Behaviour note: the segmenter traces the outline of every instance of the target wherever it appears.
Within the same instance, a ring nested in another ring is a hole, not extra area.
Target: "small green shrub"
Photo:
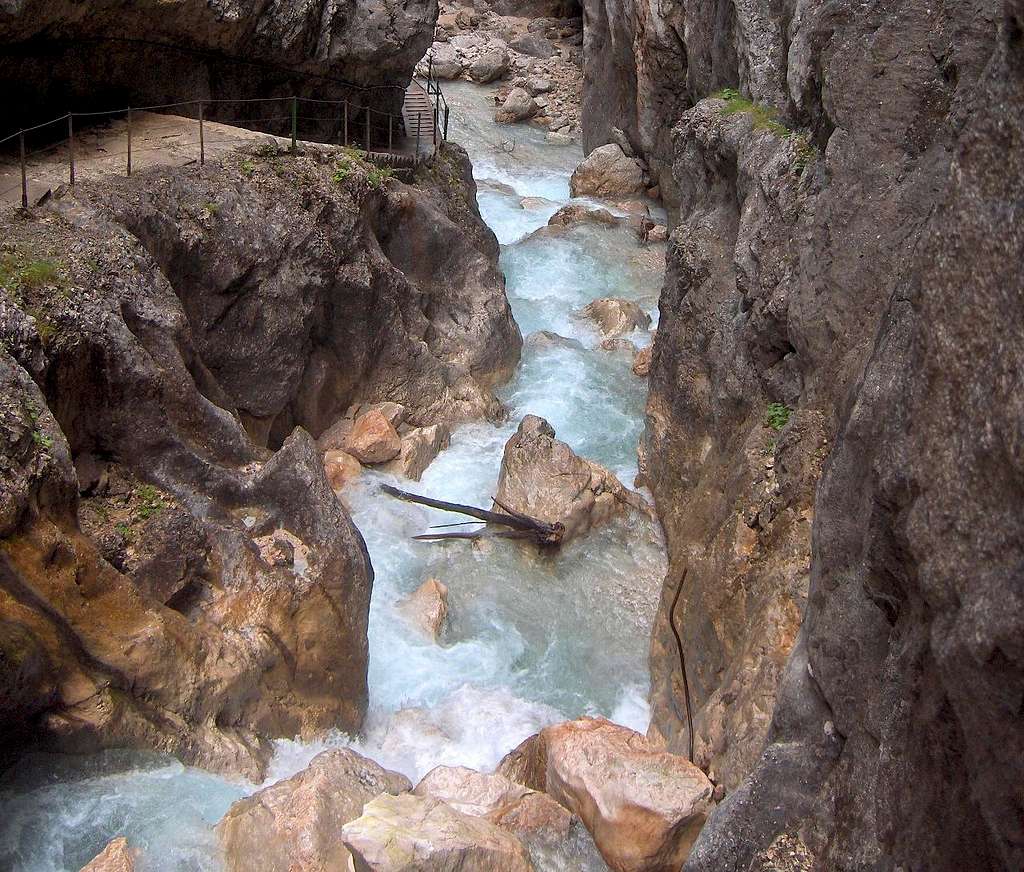
[[[255,172],[256,168],[256,164],[253,160],[245,159],[239,163],[240,170],[245,177],[250,178]]]
[[[201,212],[203,219],[209,219],[219,214],[220,210],[220,204],[213,202],[208,202],[203,204]]]
[[[345,183],[356,171],[356,165],[350,162],[339,160],[335,165],[332,177],[334,182],[340,185]]]
[[[41,430],[36,429],[32,431],[32,438],[35,444],[46,450],[52,449],[54,442],[52,438],[41,431]]]
[[[811,142],[809,137],[806,133],[792,134],[795,145],[795,152],[792,167],[793,172],[798,175],[802,175],[807,168],[818,158],[818,151]]]
[[[774,430],[778,431],[785,427],[789,420],[793,410],[784,404],[775,402],[769,404],[766,411],[765,420],[765,424]]]
[[[165,504],[161,498],[159,492],[153,485],[146,484],[139,486],[136,490],[136,494],[141,501],[141,505],[137,513],[140,519],[147,519],[155,514],[165,507]]]
[[[60,264],[50,259],[27,259],[15,250],[0,254],[0,286],[13,295],[24,289],[37,289],[48,286],[61,286],[63,282],[63,272]]]
[[[386,183],[394,177],[394,170],[389,167],[384,167],[372,166],[367,172],[367,181],[370,187],[374,189],[380,189],[384,187]]]
[[[125,523],[117,523],[114,528],[117,533],[121,536],[125,543],[129,544],[133,542],[135,538],[135,533],[129,525]]]
[[[772,107],[756,103],[742,96],[736,89],[726,88],[717,92],[712,96],[725,101],[725,106],[721,109],[723,115],[747,114],[752,117],[755,130],[767,130],[779,136],[787,136],[791,131],[778,120],[778,111]]]

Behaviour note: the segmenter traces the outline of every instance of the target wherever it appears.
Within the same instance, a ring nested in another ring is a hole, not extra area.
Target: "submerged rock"
[[[79,872],[134,872],[135,868],[134,856],[135,852],[129,848],[127,839],[123,837],[118,837],[109,842],[102,852],[82,868]]]
[[[348,748],[322,752],[301,772],[234,803],[216,827],[228,872],[315,872],[348,868],[349,854],[341,838],[341,826],[361,816],[365,804],[381,794],[397,794],[411,789],[412,785],[404,776],[385,769]]]
[[[561,523],[565,526],[564,542],[628,510],[647,511],[646,503],[640,495],[624,487],[610,471],[599,465],[576,455],[567,444],[554,438],[556,432],[544,419],[528,414],[523,418],[517,431],[506,443],[495,497],[498,502],[516,511],[552,524]]]
[[[342,838],[353,856],[356,872],[425,872],[431,870],[452,869],[461,872],[533,872],[533,867],[522,843],[514,836],[485,819],[465,814],[434,798],[404,794],[399,796],[381,796],[365,805],[362,816],[342,827]]]
[[[651,323],[650,317],[637,303],[627,300],[611,298],[595,300],[582,309],[578,314],[594,321],[605,336],[616,337],[637,329],[647,329]]]
[[[528,335],[523,343],[527,346],[534,349],[555,348],[563,348],[583,351],[584,347],[578,340],[562,336],[552,331],[544,330],[539,330]]]
[[[524,784],[544,791],[583,820],[607,863],[615,872],[674,872],[684,862],[713,805],[713,786],[702,771],[684,758],[652,748],[642,735],[601,718],[584,718],[548,727],[522,744],[499,764],[498,771],[510,778],[522,778]]]
[[[572,174],[570,181],[570,189],[572,196],[613,197],[641,193],[645,190],[643,171],[635,159],[626,156],[619,145],[612,143],[594,149]]]
[[[638,350],[635,355],[632,366],[632,372],[639,377],[648,377],[650,370],[653,351],[653,342],[652,344]]]
[[[448,588],[437,579],[431,578],[425,581],[413,592],[398,603],[396,610],[436,642],[442,637],[446,626],[448,611]]]
[[[576,203],[570,203],[560,208],[548,221],[549,225],[571,226],[583,223],[591,223],[615,226],[620,224],[621,220],[606,209],[599,207],[592,207]]]

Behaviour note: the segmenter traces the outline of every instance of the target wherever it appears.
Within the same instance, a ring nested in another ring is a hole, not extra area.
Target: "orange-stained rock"
[[[412,429],[401,437],[400,455],[382,467],[383,471],[418,481],[435,457],[450,444],[451,428],[444,424],[438,424],[430,426]]]
[[[651,364],[653,349],[653,345],[649,345],[639,350],[635,354],[632,366],[632,370],[635,375],[639,377],[648,377]]]
[[[356,458],[344,450],[332,450],[326,452],[324,456],[325,473],[332,489],[336,491],[340,490],[348,483],[358,477],[362,471],[362,466]]]
[[[643,735],[604,719],[587,717],[545,728],[506,757],[498,767],[506,776],[519,772],[537,784],[543,767],[543,789],[554,799],[583,820],[607,864],[616,872],[678,872],[713,805],[713,786],[702,771],[682,757],[653,749]]]
[[[133,850],[129,848],[127,839],[123,837],[118,837],[109,842],[102,852],[79,871],[82,872],[134,872],[135,867]]]
[[[601,298],[593,301],[581,310],[579,314],[594,321],[598,326],[603,335],[610,337],[620,336],[636,329],[647,329],[650,325],[651,319],[636,302],[615,298]]]
[[[426,774],[413,791],[417,796],[429,796],[441,800],[462,813],[477,816],[484,816],[503,811],[529,793],[529,789],[498,774],[485,774],[462,766],[438,766]]]
[[[443,636],[448,613],[448,588],[437,579],[429,578],[411,594],[398,603],[398,611],[412,623],[436,641]]]
[[[286,780],[279,782],[233,804],[216,827],[228,872],[321,872],[348,869],[349,853],[340,837],[341,826],[363,814],[364,804],[382,793],[394,794],[410,789],[412,784],[403,776],[390,771],[349,749],[336,749],[319,754],[305,770]]]
[[[363,464],[378,464],[393,460],[401,452],[401,440],[395,428],[381,409],[372,409],[358,416],[346,441],[345,450]]]

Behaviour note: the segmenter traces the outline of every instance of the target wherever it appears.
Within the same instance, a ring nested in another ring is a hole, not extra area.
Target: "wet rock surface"
[[[454,150],[425,173],[420,187],[370,185],[358,167],[341,183],[332,177],[336,158],[319,152],[293,157],[274,150],[237,153],[215,166],[141,172],[130,178],[85,184],[28,216],[4,215],[2,324],[3,334],[0,645],[18,680],[2,711],[9,754],[29,740],[62,750],[89,751],[111,746],[167,751],[190,763],[260,778],[271,749],[267,738],[359,729],[366,706],[366,622],[372,575],[361,537],[332,491],[322,456],[306,430],[319,434],[353,403],[400,400],[413,424],[471,417],[500,409],[490,389],[515,366],[520,342],[495,265],[497,243],[478,218],[465,160]],[[443,252],[451,277],[432,264],[428,252]]]
[[[377,872],[410,872],[433,869],[458,869],[467,872],[532,872],[533,867],[522,843],[514,836],[482,818],[465,814],[434,798],[405,794],[396,797],[382,796],[365,805],[362,817],[343,826],[342,836],[355,861],[355,869]]]
[[[384,769],[374,762],[348,749],[321,753],[301,772],[234,803],[216,827],[228,872],[313,872],[317,870],[346,868],[351,857],[340,837],[342,826],[360,816],[366,803],[382,794],[397,794],[411,789],[412,785],[404,776]]]
[[[134,855],[128,844],[127,838],[120,837],[112,840],[103,851],[81,869],[80,872],[134,872],[135,868]]]
[[[655,750],[642,735],[601,718],[583,718],[546,728],[505,757],[497,769],[502,776],[546,793],[583,820],[609,867],[620,872],[661,872],[680,868],[713,805],[713,786],[702,771],[682,757]]]
[[[618,144],[611,143],[594,149],[580,165],[570,178],[570,189],[573,196],[615,197],[641,194],[645,189],[643,169],[634,158],[627,156]]]
[[[427,580],[398,604],[397,609],[412,625],[437,642],[442,638],[446,627],[448,612],[448,588],[442,582],[432,578]]]
[[[554,438],[555,432],[544,419],[529,414],[523,418],[517,431],[506,444],[495,497],[496,502],[515,511],[551,524],[560,523],[565,527],[564,542],[627,511],[646,511],[646,503],[640,495],[624,487],[609,470],[593,462],[577,456],[567,444]]]

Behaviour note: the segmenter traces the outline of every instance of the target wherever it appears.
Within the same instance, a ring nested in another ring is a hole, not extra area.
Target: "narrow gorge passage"
[[[428,545],[410,539],[430,526],[464,519],[391,500],[378,490],[383,481],[451,501],[487,506],[494,491],[504,445],[526,413],[543,416],[578,454],[608,467],[628,487],[637,475],[637,441],[643,428],[646,381],[632,374],[629,351],[604,349],[592,323],[573,314],[597,297],[633,299],[656,320],[665,246],[640,247],[632,229],[589,225],[534,235],[569,198],[569,177],[583,156],[578,146],[549,145],[535,127],[494,125],[492,89],[457,82],[445,87],[452,110],[453,137],[471,153],[483,216],[499,238],[510,303],[525,340],[520,369],[500,393],[510,412],[505,424],[472,423],[455,430],[450,447],[431,464],[418,485],[369,472],[344,493],[366,542],[376,574],[370,615],[369,716],[357,750],[416,781],[437,764],[459,764],[488,772],[513,747],[543,726],[584,714],[599,714],[643,732],[647,727],[648,644],[666,562],[658,525],[636,514],[597,529],[550,556],[510,543]],[[118,752],[98,755],[77,765],[38,755],[2,801],[8,815],[0,827],[0,865],[36,872],[79,869],[115,834],[123,833],[142,850],[139,870],[219,870],[213,827],[234,800],[256,789],[161,757]],[[441,646],[418,634],[396,610],[398,601],[433,576],[449,587],[449,628]],[[279,741],[267,783],[294,774],[326,747],[350,744],[340,735],[312,742]],[[627,336],[639,347],[651,342],[648,330]]]

